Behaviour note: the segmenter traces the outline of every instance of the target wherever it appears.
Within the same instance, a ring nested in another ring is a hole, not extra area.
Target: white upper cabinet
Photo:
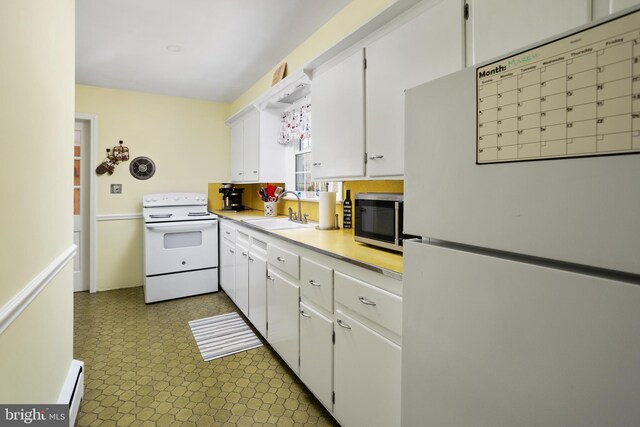
[[[404,172],[404,90],[464,68],[463,0],[448,0],[432,5],[404,24],[366,46],[366,117],[367,175],[371,177],[402,176]]]
[[[227,121],[231,128],[231,181],[236,182],[266,182],[270,181],[281,182],[285,180],[285,168],[286,156],[284,146],[277,144],[278,130],[281,121],[278,112],[268,110],[260,111],[253,107]]]
[[[365,175],[364,157],[365,153],[364,98],[364,50],[358,50],[345,59],[312,79],[312,136],[313,140],[312,155],[312,175],[314,179],[323,179],[361,177]]]
[[[589,22],[591,18],[591,0],[539,0],[535,1],[527,0],[467,0],[469,7],[469,15],[466,32],[467,38],[467,65],[477,64],[507,53]]]

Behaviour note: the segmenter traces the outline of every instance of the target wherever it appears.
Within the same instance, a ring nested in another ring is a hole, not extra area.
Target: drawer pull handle
[[[337,319],[337,322],[340,327],[347,329],[351,329],[351,326],[350,326],[342,321],[343,320]]]
[[[247,259],[251,262],[255,261],[254,260],[254,259],[250,257]]]
[[[365,298],[366,297],[359,296],[358,298],[360,302],[366,305],[372,306],[376,306],[377,304],[374,302]]]
[[[309,280],[309,284],[311,284],[313,286],[319,287],[321,286],[320,283],[316,282],[313,280]]]
[[[230,249],[229,251],[232,255],[233,253],[234,255],[235,251]]]
[[[310,317],[312,316],[308,314],[301,310],[300,313],[303,317],[311,318]]]
[[[246,258],[247,254],[248,253],[243,252],[242,251],[242,256],[245,256]]]
[[[278,256],[276,259],[277,259],[277,261],[281,262],[285,262],[285,259],[281,257]]]
[[[267,276],[266,276],[269,281],[274,281],[275,279],[271,276],[267,274]]]
[[[230,235],[230,232],[229,231],[225,231],[226,234],[229,235]]]
[[[370,156],[369,159],[372,160],[380,159],[384,158],[384,155],[377,155],[375,156]]]

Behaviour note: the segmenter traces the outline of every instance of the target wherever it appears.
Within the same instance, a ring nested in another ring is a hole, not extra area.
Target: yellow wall
[[[230,173],[230,132],[224,121],[229,114],[229,104],[80,85],[76,85],[76,112],[96,114],[98,119],[98,163],[103,160],[106,148],[116,146],[121,139],[129,147],[131,159],[145,155],[153,160],[157,168],[155,175],[147,180],[138,180],[132,177],[128,169],[130,161],[121,163],[112,175],[105,174],[97,177],[97,215],[141,213],[142,207],[141,199],[144,194],[179,191],[207,193],[207,182],[227,180]],[[97,221],[97,290],[103,290],[143,285],[142,220],[131,220]],[[109,194],[111,183],[123,184],[123,194]]]
[[[72,245],[72,214],[74,91],[74,72],[75,0],[48,2],[36,0],[10,0],[0,2],[0,56],[2,62],[0,84],[0,128],[2,132],[2,166],[0,170],[0,191],[3,201],[0,211],[0,273],[0,307],[4,306],[36,276]],[[56,401],[72,359],[72,283],[71,268],[68,264],[20,315],[0,335],[0,403],[52,403]]]
[[[306,63],[312,60],[334,45],[392,4],[397,0],[353,0],[331,19],[278,63],[274,65],[273,69],[263,76],[231,104],[230,114],[234,114],[240,110],[271,87],[273,73],[280,63],[287,62],[288,75],[300,69]]]

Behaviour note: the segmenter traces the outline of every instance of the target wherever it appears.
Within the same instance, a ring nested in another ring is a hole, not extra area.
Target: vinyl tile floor
[[[85,392],[77,422],[78,426],[329,426],[338,425],[326,410],[268,345],[207,362],[203,361],[188,325],[188,321],[235,311],[236,307],[223,292],[145,305],[142,287],[94,293],[82,292],[74,294],[74,358],[85,362]]]

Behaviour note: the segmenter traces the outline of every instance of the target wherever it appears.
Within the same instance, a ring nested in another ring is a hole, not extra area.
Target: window
[[[290,110],[284,113],[283,117],[283,121],[290,120],[292,116],[294,123],[300,122],[306,124],[305,129],[307,133],[301,132],[297,132],[288,138],[291,149],[291,166],[288,180],[286,183],[287,190],[293,188],[296,193],[298,193],[301,199],[311,200],[318,199],[319,192],[324,190],[337,192],[337,199],[341,201],[342,195],[342,182],[313,181],[311,173],[312,163],[311,153],[312,149],[312,138],[308,135],[311,131],[310,120],[311,109],[309,104],[295,106]],[[302,118],[300,111],[306,110],[308,116]],[[284,121],[283,128],[291,129],[291,126],[286,126]],[[281,138],[286,139],[287,137],[281,135]]]

